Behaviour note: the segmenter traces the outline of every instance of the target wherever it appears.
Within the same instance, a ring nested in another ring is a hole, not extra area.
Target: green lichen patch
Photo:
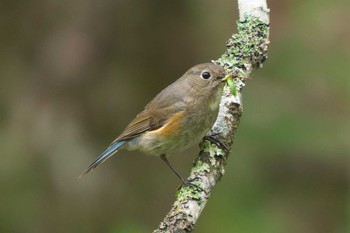
[[[223,155],[224,153],[225,152],[221,149],[215,144],[210,142],[211,141],[205,140],[203,140],[205,141],[200,144],[201,150],[203,150],[205,152],[209,153],[210,157],[218,156],[219,155]]]
[[[225,155],[224,151],[217,146],[216,144],[212,143],[209,141],[208,140],[204,140],[200,145],[202,151],[207,153],[210,155],[207,157],[209,164],[210,162],[210,166],[215,166],[217,162],[217,157],[220,157]]]
[[[195,165],[196,166],[192,168],[192,172],[195,173],[208,172],[210,171],[210,166],[206,163],[202,162],[204,161],[198,160]]]
[[[237,22],[238,33],[232,35],[226,44],[227,50],[219,59],[215,62],[220,64],[227,69],[240,76],[243,76],[248,67],[247,66],[248,63],[254,67],[252,68],[260,68],[262,64],[267,58],[267,41],[269,25],[266,24],[254,17],[246,16],[244,20]]]
[[[181,186],[180,189],[178,189],[176,194],[177,200],[181,202],[181,201],[194,200],[200,203],[202,202],[201,197],[201,191],[199,188],[192,186]],[[196,185],[198,185],[200,184],[196,182],[192,182]]]

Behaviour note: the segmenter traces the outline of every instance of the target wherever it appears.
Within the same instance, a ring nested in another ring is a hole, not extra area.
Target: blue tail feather
[[[125,141],[117,141],[113,143],[97,158],[97,159],[91,163],[87,169],[79,176],[79,178],[83,177],[83,176],[91,171],[101,164],[118,151],[119,148],[127,142]]]

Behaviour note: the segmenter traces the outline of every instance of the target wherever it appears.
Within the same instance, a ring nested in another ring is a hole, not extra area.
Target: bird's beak
[[[233,75],[231,74],[227,74],[224,78],[220,79],[224,82],[228,80],[228,79],[233,77]]]

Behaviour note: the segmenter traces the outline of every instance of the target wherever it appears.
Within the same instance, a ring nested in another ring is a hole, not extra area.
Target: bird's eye
[[[208,79],[212,76],[211,75],[210,73],[205,71],[205,72],[202,73],[201,76],[203,79]]]

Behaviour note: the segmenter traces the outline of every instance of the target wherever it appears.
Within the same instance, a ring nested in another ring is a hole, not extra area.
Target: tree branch
[[[197,181],[193,182],[200,188],[189,186],[181,186],[177,193],[177,197],[171,209],[154,233],[175,232],[191,232],[195,225],[210,196],[211,191],[224,174],[224,168],[232,146],[235,133],[243,110],[242,106],[241,91],[244,86],[244,80],[236,79],[236,85],[238,89],[238,93],[237,97],[232,95],[229,88],[226,86],[221,100],[219,114],[217,119],[214,125],[200,145],[200,150],[199,155],[194,162],[189,178]],[[267,7],[266,0],[238,0],[240,19],[237,23],[238,33],[231,36],[226,45],[227,50],[219,59],[212,62],[223,65],[227,70],[235,75],[243,77],[248,77],[254,69],[261,68],[263,63],[267,58],[267,50],[269,31],[269,11]]]

